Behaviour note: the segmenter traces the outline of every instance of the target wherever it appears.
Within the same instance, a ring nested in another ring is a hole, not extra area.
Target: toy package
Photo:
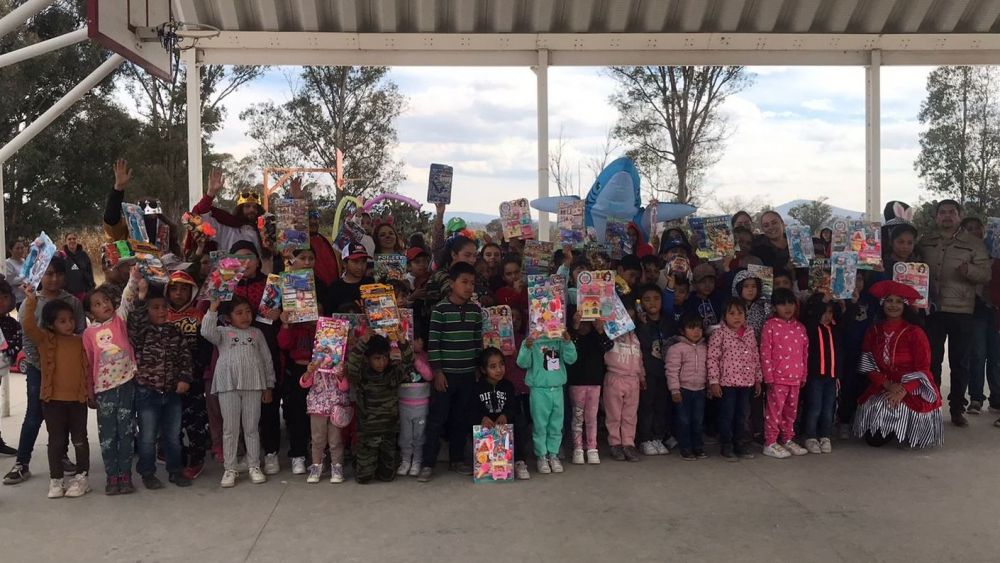
[[[407,259],[405,255],[399,254],[379,254],[374,257],[374,279],[378,282],[384,282],[392,280],[404,281],[406,277],[406,273]]]
[[[520,199],[501,203],[500,208],[501,223],[503,224],[503,232],[504,236],[507,240],[516,239],[521,239],[526,240],[534,238],[534,233],[528,200],[524,198]]]
[[[234,295],[235,289],[245,272],[245,268],[241,260],[233,255],[219,251],[214,251],[209,253],[212,263],[212,270],[205,282],[202,292],[203,299],[217,299],[221,301],[231,301]]]
[[[122,216],[125,221],[128,228],[128,238],[142,242],[151,242],[147,232],[145,224],[143,208],[136,204],[122,203]]]
[[[166,285],[169,281],[169,274],[160,259],[161,253],[158,247],[151,244],[134,241],[129,242],[136,260],[136,264],[139,272],[148,283],[158,285]]]
[[[985,243],[991,258],[1000,258],[1000,218],[992,217],[988,217],[986,227]]]
[[[47,234],[43,230],[38,237],[31,243],[28,254],[24,260],[20,273],[25,283],[33,287],[37,287],[40,282],[52,259],[57,252],[57,248]]]
[[[631,240],[628,235],[628,225],[625,221],[612,218],[608,218],[606,224],[605,242],[610,246],[612,260],[619,260],[625,255],[630,254],[632,250]]]
[[[855,288],[858,266],[858,255],[854,252],[846,251],[844,252],[834,252],[831,256],[831,292],[834,299],[852,299]]]
[[[831,252],[841,252],[850,250],[849,246],[848,225],[848,220],[838,219],[832,225]]]
[[[314,272],[310,270],[296,270],[281,273],[282,299],[282,305],[283,311],[289,313],[289,323],[313,321],[319,319],[315,285]]]
[[[829,259],[823,258],[813,258],[810,263],[809,284],[809,289],[813,292],[825,293],[831,291],[831,263]]]
[[[104,244],[104,255],[110,267],[114,268],[122,261],[135,260],[135,255],[131,246],[127,240],[121,240]]]
[[[516,354],[513,321],[510,307],[506,305],[483,308],[483,325],[482,334],[483,348],[494,347],[498,349],[506,356],[512,356]]]
[[[569,245],[576,246],[583,243],[585,232],[584,224],[585,200],[578,200],[576,201],[559,203],[558,212],[558,226],[560,234],[560,241],[562,245]]]
[[[688,222],[697,242],[697,254],[704,259],[711,261],[720,260],[735,253],[735,243],[731,225],[731,216],[714,216],[705,218],[695,217],[689,217]]]
[[[534,240],[528,240],[524,242],[523,259],[523,271],[525,275],[549,275],[552,269],[554,253],[554,247],[553,243]]]
[[[786,234],[790,258],[794,266],[802,268],[809,268],[810,262],[815,256],[810,226],[806,225],[790,225],[786,227]]]
[[[426,202],[434,204],[450,204],[451,200],[453,177],[453,168],[447,165],[432,163],[430,167],[428,190]]]
[[[156,246],[161,253],[169,253],[171,244],[170,235],[170,226],[162,220],[157,219],[156,224],[156,235],[155,242]]]
[[[544,276],[529,276],[529,315],[530,337],[535,339],[542,338],[561,338],[565,329],[565,286],[562,282],[560,276],[550,276],[546,281],[534,280],[530,278],[544,278]],[[533,286],[532,281],[536,282]]]
[[[491,482],[514,482],[514,435],[513,424],[503,424],[489,428],[479,425],[473,426],[474,483]]]
[[[349,327],[349,335],[355,339],[360,338],[368,328],[368,319],[366,315],[362,314],[334,314],[327,317],[336,320],[342,320],[348,323]]]
[[[277,274],[268,274],[267,280],[258,309],[258,314],[255,320],[270,325],[274,322],[266,316],[273,311],[280,309],[282,305],[282,289],[281,276]]]
[[[316,333],[314,343],[312,361],[318,363],[318,369],[333,372],[343,372],[344,362],[350,324],[347,320],[324,317],[318,317],[317,322]]]
[[[849,227],[849,245],[846,250],[858,253],[858,265],[859,269],[882,271],[881,225],[878,223],[868,223],[860,221],[852,221]]]
[[[754,264],[748,264],[747,269],[752,276],[761,280],[761,296],[768,300],[771,298],[773,291],[773,267]]]
[[[582,320],[587,321],[610,318],[614,309],[615,285],[614,272],[607,270],[601,271],[585,271],[580,273],[577,280],[577,311],[581,313]]]
[[[381,284],[367,284],[360,287],[361,294],[369,324],[373,331],[386,337],[395,343],[400,340],[402,327],[392,286]]]
[[[276,217],[274,213],[266,213],[258,217],[257,226],[263,248],[270,249],[275,249],[277,242],[277,232]]]
[[[619,337],[635,330],[636,327],[627,310],[624,304],[616,293],[614,296],[614,307],[612,313],[611,318],[604,321],[604,327],[605,333],[609,339],[613,340]]]
[[[921,309],[928,309],[929,305],[929,269],[927,264],[907,262],[909,263],[898,262],[893,267],[893,280],[910,286],[917,290],[921,295],[921,299],[912,305]]]
[[[206,238],[213,238],[216,234],[216,230],[199,215],[188,213],[190,212],[185,212],[182,216],[182,223],[188,231]]]
[[[275,218],[277,239],[276,246],[279,253],[288,250],[310,249],[308,217],[308,210],[309,204],[307,200],[290,198],[287,199],[279,199],[275,204]]]
[[[690,262],[686,256],[678,255],[666,265],[665,270],[666,275],[681,276],[690,280],[691,276],[691,271]]]

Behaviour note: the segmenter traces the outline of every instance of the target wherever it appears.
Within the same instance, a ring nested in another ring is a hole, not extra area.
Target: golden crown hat
[[[260,201],[259,195],[254,192],[242,192],[239,196],[236,202],[237,206],[249,203],[251,203],[259,205]]]

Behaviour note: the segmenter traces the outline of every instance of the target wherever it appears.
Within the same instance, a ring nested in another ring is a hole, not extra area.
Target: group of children
[[[525,320],[529,300],[520,261],[520,241],[481,244],[465,235],[464,224],[444,226],[439,205],[432,248],[411,236],[407,280],[392,281],[398,305],[414,309],[413,341],[393,341],[366,328],[351,332],[343,365],[331,370],[312,361],[316,322],[293,323],[286,313],[258,309],[266,279],[261,246],[246,229],[227,249],[246,269],[231,301],[198,301],[198,288],[211,267],[202,260],[205,240],[194,246],[189,271],[174,271],[164,288],[148,283],[136,269],[105,263],[106,282],[86,295],[82,303],[64,291],[66,262],[54,257],[38,288],[24,287],[25,299],[19,312],[28,364],[28,406],[15,466],[3,479],[9,485],[28,479],[31,453],[42,420],[49,433],[50,498],[83,496],[89,489],[88,405],[95,409],[108,495],[134,493],[133,465],[146,489],[160,489],[156,458],[164,460],[168,482],[184,488],[200,475],[210,453],[223,465],[221,487],[234,487],[245,472],[255,484],[280,471],[281,415],[285,423],[292,472],[316,484],[327,470],[332,483],[344,482],[345,449],[351,450],[357,483],[411,476],[422,482],[432,480],[442,438],[448,441],[450,470],[472,475],[471,426],[513,425],[515,477],[528,480],[528,449],[533,450],[539,474],[562,473],[564,454],[575,464],[599,464],[600,413],[613,460],[633,461],[678,450],[682,460],[706,459],[705,435],[718,439],[720,456],[731,461],[755,457],[748,444],[756,438],[769,458],[830,452],[840,380],[857,360],[843,346],[864,304],[860,285],[853,301],[839,302],[819,293],[802,300],[776,271],[773,294],[765,300],[761,279],[742,269],[721,272],[707,263],[677,277],[662,267],[686,249],[665,237],[658,256],[581,256],[566,246],[554,256],[570,295],[566,329],[560,338],[529,338]],[[335,253],[322,250],[330,243],[313,229],[313,248],[273,256],[273,267],[315,270],[321,314],[360,313],[360,286],[371,282],[371,260],[380,253],[403,253],[403,239],[390,222],[366,222],[366,236]],[[618,292],[637,328],[612,340],[606,335],[604,321],[583,321],[572,298],[579,272],[617,268]],[[516,345],[512,351],[483,346],[483,305],[509,305],[514,322]],[[3,319],[13,306],[13,289],[0,283],[0,305],[8,303]],[[18,341],[17,323],[2,322],[7,342]]]

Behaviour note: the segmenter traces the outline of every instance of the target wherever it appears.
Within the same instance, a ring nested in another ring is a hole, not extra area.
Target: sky
[[[733,130],[719,162],[706,174],[705,185],[713,195],[704,202],[711,209],[715,198],[756,197],[774,207],[790,200],[828,197],[831,205],[863,211],[865,199],[865,73],[862,67],[750,67],[754,84],[728,100],[722,108]],[[536,96],[534,72],[527,68],[453,68],[397,67],[390,73],[408,102],[397,124],[399,142],[395,156],[404,162],[405,180],[398,192],[422,201],[425,196],[430,162],[449,164],[455,168],[451,210],[495,214],[501,201],[537,197]],[[549,69],[549,136],[552,149],[564,139],[564,155],[572,170],[579,171],[585,191],[594,180],[585,163],[602,152],[607,134],[618,116],[608,100],[615,86],[602,68],[553,67]],[[919,151],[917,114],[924,95],[928,67],[882,67],[881,84],[882,201],[897,199],[915,203],[923,193],[912,165]],[[228,98],[225,126],[213,137],[216,150],[242,157],[254,149],[238,114],[249,105],[269,99],[279,103],[287,99],[294,67],[271,68],[264,77]]]

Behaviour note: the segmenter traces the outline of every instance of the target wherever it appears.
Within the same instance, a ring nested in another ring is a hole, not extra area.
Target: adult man
[[[960,229],[962,210],[960,204],[953,200],[943,200],[937,204],[935,212],[936,231],[923,236],[918,245],[918,251],[930,268],[930,291],[931,313],[927,320],[927,332],[932,352],[931,367],[936,383],[940,387],[945,340],[948,340],[951,377],[951,389],[948,398],[953,425],[962,428],[969,426],[964,414],[966,404],[965,395],[969,379],[969,358],[973,336],[972,332],[977,286],[989,282],[991,275],[989,258],[983,242]]]
[[[220,249],[229,249],[235,242],[243,240],[254,244],[259,254],[263,251],[256,222],[263,213],[259,195],[251,190],[243,190],[238,196],[236,208],[232,214],[213,206],[214,198],[224,189],[225,179],[220,169],[213,169],[210,174],[207,192],[192,210],[193,214],[199,215],[216,230],[215,239]]]

